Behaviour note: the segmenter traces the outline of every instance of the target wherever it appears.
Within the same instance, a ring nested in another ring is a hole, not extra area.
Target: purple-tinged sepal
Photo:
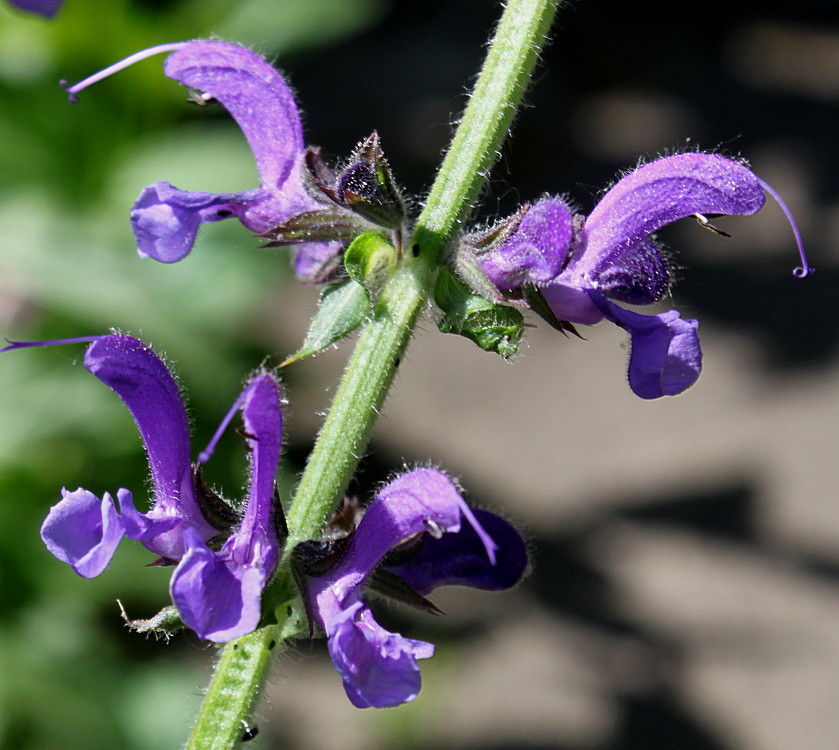
[[[476,250],[482,269],[491,282],[503,293],[513,292],[524,284],[541,285],[551,282],[568,262],[572,247],[574,225],[572,214],[564,200],[546,196],[533,205],[526,205],[520,211],[471,242],[477,245]]]
[[[359,222],[352,214],[337,207],[333,208],[327,207],[296,214],[259,236],[270,240],[263,247],[278,247],[313,242],[350,241],[368,228],[367,222]],[[335,253],[331,253],[331,257],[337,257]]]
[[[437,586],[452,583],[490,589],[509,588],[525,573],[527,558],[524,542],[511,526],[495,515],[468,508],[454,483],[444,473],[431,469],[419,469],[398,477],[382,490],[355,527],[351,523],[344,537],[305,546],[295,557],[298,577],[311,619],[326,632],[330,654],[351,701],[358,707],[392,707],[415,699],[421,686],[418,660],[432,657],[434,645],[388,632],[377,623],[363,593],[367,587],[425,609],[436,609],[423,597]]]
[[[374,131],[371,135],[359,144],[346,165],[340,172],[333,171],[324,164],[319,149],[309,149],[306,156],[306,163],[312,184],[329,199],[375,225],[393,230],[400,230],[406,218],[405,204],[384,154],[378,133]]]

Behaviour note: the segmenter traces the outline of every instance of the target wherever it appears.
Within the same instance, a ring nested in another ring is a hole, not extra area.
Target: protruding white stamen
[[[761,179],[757,178],[759,182],[765,191],[770,194],[779,205],[785,214],[791,226],[794,235],[801,259],[802,265],[793,269],[793,275],[799,278],[804,278],[815,272],[815,268],[810,266],[804,250],[803,241],[799,230],[790,210],[780,196],[771,186]]]
[[[425,519],[424,523],[428,532],[433,538],[438,539],[442,538],[445,532],[445,531],[438,523],[431,519]]]
[[[696,213],[692,215],[702,227],[714,233],[724,237],[730,238],[731,235],[721,230],[712,224],[710,222],[707,217],[700,213]]]
[[[59,84],[68,92],[70,103],[77,103],[77,93],[91,85],[108,77],[113,74],[138,62],[154,55],[176,51],[189,42],[179,42],[159,45],[138,52],[94,74],[71,86],[67,86],[67,82],[63,80]]]

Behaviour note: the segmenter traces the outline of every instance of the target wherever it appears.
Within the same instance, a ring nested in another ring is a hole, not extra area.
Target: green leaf
[[[370,308],[370,298],[364,287],[351,278],[328,286],[323,293],[318,309],[312,321],[307,335],[301,348],[282,363],[281,367],[318,353],[327,347],[351,333],[362,323]]]

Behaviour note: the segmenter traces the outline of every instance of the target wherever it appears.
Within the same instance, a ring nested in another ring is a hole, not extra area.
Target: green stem
[[[225,645],[185,750],[232,750],[239,747],[251,710],[260,690],[272,652],[277,645],[278,629],[275,625],[257,630]]]
[[[557,7],[562,0],[508,0],[470,100],[431,190],[415,231],[415,241],[436,259],[466,218],[498,155],[529,81],[541,48],[544,44]]]
[[[364,451],[377,416],[386,396],[431,284],[433,267],[423,258],[415,259],[409,255],[401,264],[383,289],[370,317],[360,335],[311,454],[287,516],[290,533],[287,549],[300,541],[312,538],[318,534],[344,492]]]
[[[345,491],[363,452],[422,308],[431,293],[437,260],[468,214],[506,136],[555,12],[557,0],[509,0],[466,110],[417,223],[410,251],[385,285],[347,365],[287,515],[290,533],[277,576],[264,598],[280,614],[282,625],[265,627],[226,646],[187,745],[188,750],[211,750],[236,747],[269,663],[272,647],[300,634],[301,610],[290,571],[290,555],[295,543],[317,536]]]
[[[288,616],[275,625],[264,627],[225,645],[206,693],[185,750],[233,750],[240,745],[249,720],[250,714],[264,680],[271,657],[286,640],[297,635],[301,625],[290,611]]]

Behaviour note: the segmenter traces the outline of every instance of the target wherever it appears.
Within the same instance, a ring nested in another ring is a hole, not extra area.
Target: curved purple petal
[[[225,642],[249,633],[257,627],[261,613],[261,596],[266,580],[264,572],[257,567],[229,566],[219,553],[211,551],[192,527],[186,527],[183,532],[183,539],[186,552],[173,574],[170,583],[170,593],[184,623],[196,632],[200,638],[218,642]]]
[[[695,383],[701,372],[702,354],[697,331],[699,322],[691,319],[682,320],[675,309],[656,315],[644,315],[623,309],[601,297],[599,302],[607,318],[628,331],[631,337],[631,352],[628,373],[629,382],[632,389],[641,398],[650,399],[679,394]]]
[[[484,542],[471,525],[465,523],[458,533],[444,534],[441,538],[425,535],[418,550],[407,559],[394,564],[384,561],[383,568],[397,576],[413,590],[423,596],[442,585],[462,585],[485,590],[503,590],[513,587],[524,575],[528,562],[528,556],[526,546],[521,536],[512,525],[498,515],[482,509],[473,509],[477,522],[494,541],[497,546],[497,558],[494,565],[488,558]]]
[[[764,205],[765,195],[759,180],[748,168],[733,160],[715,154],[685,153],[659,159],[641,167],[620,180],[604,196],[586,220],[583,232],[585,251],[573,267],[575,276],[599,281],[601,274],[612,266],[624,266],[626,274],[642,277],[636,286],[630,285],[631,292],[622,291],[626,283],[619,284],[614,293],[604,286],[603,291],[611,296],[627,293],[634,298],[625,301],[644,303],[655,301],[665,294],[669,278],[664,261],[650,246],[642,244],[649,235],[667,224],[696,213],[743,215],[753,214]],[[646,297],[639,290],[645,286],[649,289]]]
[[[171,580],[171,594],[184,622],[202,638],[218,642],[224,642],[244,635],[257,627],[261,613],[261,597],[265,585],[275,570],[279,558],[280,544],[277,528],[281,521],[274,516],[283,510],[275,504],[275,477],[281,449],[282,417],[277,381],[268,373],[261,373],[249,383],[241,399],[244,433],[251,451],[251,473],[249,497],[242,524],[218,551],[210,550],[194,527],[183,528],[182,537],[185,553]]]
[[[191,251],[199,228],[203,223],[213,222],[238,215],[234,209],[242,199],[246,201],[248,194],[217,194],[183,191],[166,182],[159,182],[143,189],[129,215],[139,254],[164,263],[173,263],[181,260]]]
[[[280,542],[277,531],[277,524],[282,520],[275,517],[275,513],[282,513],[282,509],[275,506],[275,478],[281,450],[282,428],[282,415],[277,383],[271,374],[263,373],[254,378],[247,387],[242,405],[242,414],[247,441],[251,452],[251,474],[249,496],[242,524],[225,544],[221,554],[235,567],[258,567],[263,573],[264,581],[271,577],[278,561]]]
[[[106,492],[101,500],[86,489],[79,488],[71,493],[62,488],[62,499],[51,508],[41,528],[41,537],[49,551],[60,560],[71,565],[76,573],[85,578],[95,577],[102,573],[109,563],[123,535],[123,528],[110,495]]]
[[[241,46],[221,41],[195,41],[182,44],[167,57],[163,67],[167,76],[220,102],[231,114],[245,134],[255,158],[261,184],[260,188],[239,193],[221,194],[182,191],[160,182],[143,190],[130,216],[140,253],[166,263],[179,261],[191,251],[200,225],[235,215],[247,228],[260,235],[298,213],[315,208],[319,204],[306,192],[301,175],[304,147],[301,122],[295,101],[288,85],[280,74],[260,56]]]
[[[435,646],[426,642],[409,639],[385,630],[375,620],[366,604],[360,601],[341,611],[331,623],[328,644],[332,660],[343,681],[346,692],[352,703],[359,708],[373,707],[380,708],[400,705],[416,698],[421,686],[421,676],[417,660],[432,657]]]
[[[97,338],[86,351],[84,361],[86,368],[120,397],[134,418],[147,449],[155,491],[160,502],[170,503],[178,496],[183,475],[190,467],[190,438],[187,417],[183,401],[176,383],[169,370],[153,350],[135,338],[118,335],[107,335]]]
[[[418,469],[398,477],[382,490],[367,510],[341,562],[328,578],[346,577],[345,588],[361,584],[391,549],[415,534],[431,530],[437,535],[458,532],[461,527],[462,498],[451,479],[441,472],[431,469]]]
[[[152,350],[140,341],[131,337],[118,335],[106,335],[98,338],[87,350],[85,356],[85,367],[99,379],[117,393],[133,416],[147,450],[155,493],[153,513],[159,516],[182,515],[199,530],[205,540],[216,534],[216,530],[205,521],[192,493],[191,484],[190,435],[185,407],[176,383],[166,366]]]
[[[279,189],[287,182],[304,151],[302,127],[296,103],[288,85],[279,72],[259,55],[239,45],[220,41],[197,41],[187,43],[167,57],[163,69],[167,76],[218,101],[227,109],[243,131],[254,154],[263,187],[269,190]]]
[[[512,235],[501,245],[480,258],[481,267],[492,283],[502,292],[512,291],[525,283],[541,285],[552,280],[558,275],[570,252],[573,233],[572,215],[565,203],[557,198],[543,198],[529,209]]]

